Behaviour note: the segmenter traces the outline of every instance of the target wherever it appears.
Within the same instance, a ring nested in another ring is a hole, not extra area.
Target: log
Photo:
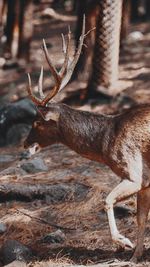
[[[0,184],[0,202],[11,201],[9,200],[24,201],[32,201],[36,199],[46,199],[46,196],[49,204],[53,204],[60,203],[73,200],[74,201],[78,201],[84,199],[89,189],[86,185],[77,183],[71,183],[68,185],[64,183],[56,184],[24,184],[15,182],[15,183]]]

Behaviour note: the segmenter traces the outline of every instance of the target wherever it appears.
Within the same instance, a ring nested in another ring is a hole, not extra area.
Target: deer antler
[[[84,15],[83,20],[82,33],[79,40],[79,44],[72,61],[70,63],[69,60],[69,54],[70,46],[71,34],[70,29],[69,29],[67,37],[67,44],[65,43],[65,39],[63,35],[62,36],[63,49],[64,57],[64,62],[60,71],[58,72],[55,67],[52,63],[46,46],[45,40],[43,40],[43,49],[46,60],[49,66],[51,72],[54,78],[56,84],[54,86],[50,92],[49,92],[46,97],[43,92],[43,66],[42,66],[38,84],[38,89],[40,97],[41,98],[37,98],[37,97],[33,95],[32,90],[31,78],[29,74],[28,75],[28,82],[29,82],[27,90],[30,97],[35,104],[39,106],[46,106],[46,105],[58,92],[64,88],[69,81],[71,77],[78,60],[81,52],[85,35],[85,17]]]

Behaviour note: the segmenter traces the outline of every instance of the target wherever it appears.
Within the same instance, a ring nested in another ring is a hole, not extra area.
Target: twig
[[[95,27],[91,29],[87,31],[87,33],[83,36],[85,37],[97,28]]]
[[[31,215],[25,212],[18,210],[20,209],[14,209],[24,215],[29,217],[30,218],[35,220],[40,223],[48,225],[58,229],[70,231],[73,231],[77,229],[74,228],[69,228],[61,226],[56,224],[50,223],[49,222],[45,220]]]

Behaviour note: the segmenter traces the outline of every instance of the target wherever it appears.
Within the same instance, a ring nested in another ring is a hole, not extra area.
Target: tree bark
[[[77,48],[82,29],[83,18],[83,14],[85,14],[86,18],[86,32],[87,32],[93,29],[96,25],[96,20],[98,9],[97,0],[88,0],[84,1],[78,1],[77,14],[78,19],[77,20],[76,30],[75,35],[76,46]],[[72,80],[80,78],[82,78],[82,80],[88,78],[86,77],[90,71],[91,67],[91,61],[93,48],[95,41],[95,31],[90,31],[92,32],[88,35],[87,35],[84,41],[84,45],[82,49],[82,52],[73,74],[72,79]]]
[[[96,37],[92,67],[92,71],[91,76],[89,80],[88,87],[88,93],[89,97],[93,95],[94,91],[100,90],[105,92],[109,94],[109,90],[113,88],[114,89],[116,83],[118,78],[118,66],[119,56],[120,34],[121,21],[122,7],[122,0],[99,0],[99,11],[97,23],[96,33]]]
[[[30,44],[33,32],[32,17],[33,9],[33,5],[32,0],[14,0],[12,1],[6,0],[7,10],[7,17],[5,31],[6,39],[6,44],[5,51],[4,51],[6,59],[13,58],[13,57],[22,58],[26,60],[24,61],[29,61],[29,56]],[[15,49],[12,48],[15,47]]]
[[[7,39],[6,42],[6,46],[5,50],[6,58],[11,58],[12,56],[12,44],[14,36],[15,29],[16,31],[17,29],[17,24],[18,10],[18,0],[11,1],[7,0],[6,2],[7,8],[7,17],[5,30],[5,34]]]
[[[20,5],[19,24],[19,31],[18,50],[18,55],[17,53],[18,58],[22,58],[26,60],[28,62],[30,58],[30,45],[32,37],[33,31],[32,17],[33,13],[33,5],[32,0],[20,0]]]
[[[121,45],[122,45],[128,34],[129,27],[131,16],[131,1],[129,0],[123,0],[122,13],[121,29],[121,33],[120,40]]]

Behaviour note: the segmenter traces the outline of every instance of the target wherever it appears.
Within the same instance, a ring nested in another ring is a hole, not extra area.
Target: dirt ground
[[[45,149],[32,158],[42,158],[49,171],[32,174],[24,174],[19,167],[29,159],[20,160],[20,153],[23,149],[22,143],[17,146],[4,148],[0,148],[0,154],[3,159],[8,156],[13,156],[10,161],[1,160],[0,164],[0,188],[9,184],[29,186],[32,185],[42,185],[53,186],[53,193],[42,198],[36,197],[33,199],[14,199],[9,196],[1,200],[0,209],[0,215],[1,221],[7,225],[7,231],[0,235],[0,244],[2,245],[6,240],[11,239],[17,240],[31,248],[34,254],[28,266],[73,266],[77,264],[87,265],[108,266],[134,266],[136,265],[128,262],[132,254],[132,250],[124,251],[117,251],[116,246],[112,244],[106,215],[104,209],[104,201],[109,192],[119,183],[119,178],[114,175],[107,167],[98,163],[82,158],[74,152],[63,146],[58,144]],[[43,62],[43,56],[40,47],[43,36],[49,44],[52,57],[57,62],[58,66],[62,63],[62,55],[60,52],[60,40],[59,33],[66,31],[68,22],[45,19],[39,18],[39,13],[37,12],[34,19],[35,30],[31,50],[31,63],[24,69],[0,70],[0,89],[1,103],[17,100],[28,95],[25,89],[27,80],[26,75],[26,71],[32,71],[33,80],[37,81],[41,64],[44,64],[45,70],[45,87],[49,87],[49,72],[47,66]],[[139,103],[150,102],[150,26],[147,22],[130,26],[130,32],[136,31],[140,31],[141,35],[137,38],[130,36],[120,56],[120,64],[118,94],[121,90],[128,97]],[[137,229],[136,220],[136,195],[128,200],[121,203],[116,210],[116,218],[118,227],[120,231],[134,242],[136,242],[136,233]],[[100,103],[95,106],[88,103],[83,106],[78,108],[99,112],[110,113],[119,112],[130,105],[129,101],[120,102],[120,97],[110,103]],[[150,266],[150,224],[148,221],[145,237],[145,248],[142,260],[135,266]],[[62,92],[61,99],[65,97],[67,93],[80,89],[86,86],[86,81],[77,81],[68,85],[65,92]],[[46,237],[51,233],[55,233],[59,228],[63,234],[63,241],[53,242]],[[72,28],[74,28],[75,22],[70,22]],[[59,196],[58,192],[62,192]]]

